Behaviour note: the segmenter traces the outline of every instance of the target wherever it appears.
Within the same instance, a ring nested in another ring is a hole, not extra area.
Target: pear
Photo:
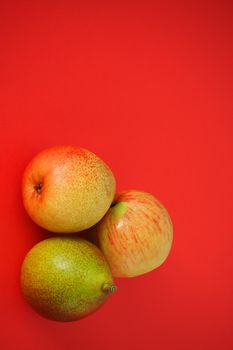
[[[23,262],[21,270],[21,286],[22,292],[29,304],[41,315],[49,319],[59,321],[74,321],[83,318],[98,309],[108,298],[111,293],[116,290],[109,266],[100,250],[93,244],[79,237],[62,236],[60,237],[53,237],[42,241],[35,245],[27,254]]]
[[[24,206],[26,211],[34,222],[40,226],[50,231],[60,233],[75,233],[89,228],[95,224],[105,215],[111,204],[115,194],[116,181],[112,172],[106,163],[100,158],[92,152],[86,149],[66,145],[52,147],[39,152],[29,163],[24,172],[22,182],[22,197]]]

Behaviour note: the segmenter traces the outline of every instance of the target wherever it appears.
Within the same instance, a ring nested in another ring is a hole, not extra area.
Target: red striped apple
[[[113,204],[104,217],[96,226],[98,243],[106,258],[111,268],[114,277],[134,277],[148,272],[158,267],[164,262],[168,255],[171,248],[173,236],[173,228],[171,220],[167,211],[160,201],[150,194],[142,191],[131,190],[123,192],[116,196]]]
[[[36,155],[29,164],[25,170],[22,183],[22,195],[25,208],[29,215],[37,224],[50,231],[66,233],[77,232],[88,228],[97,223],[105,214],[109,208],[115,194],[115,178],[109,167],[98,157],[93,153],[85,149],[68,146],[57,146],[45,150]]]

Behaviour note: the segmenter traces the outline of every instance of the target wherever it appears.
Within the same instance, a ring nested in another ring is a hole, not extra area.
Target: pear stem
[[[102,291],[109,293],[112,293],[116,291],[117,290],[117,286],[116,285],[112,283],[107,283],[107,282],[103,284],[102,287]]]

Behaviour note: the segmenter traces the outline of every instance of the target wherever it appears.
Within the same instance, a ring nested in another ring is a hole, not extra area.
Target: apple
[[[100,158],[90,151],[86,149],[69,146],[58,146],[46,149],[36,155],[27,166],[24,172],[22,182],[22,195],[24,207],[32,220],[40,226],[50,231],[55,232],[69,233],[76,232],[86,229],[97,223],[105,214],[109,208],[114,197],[116,184],[114,175],[110,169]]]
[[[98,244],[105,256],[110,266],[114,277],[132,277],[144,274],[158,267],[164,262],[168,255],[171,248],[173,237],[173,228],[171,220],[167,211],[160,201],[150,194],[146,192],[134,190],[125,191],[117,195],[111,207],[101,221],[96,225]]]

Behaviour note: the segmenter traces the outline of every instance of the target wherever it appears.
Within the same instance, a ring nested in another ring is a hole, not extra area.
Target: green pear
[[[77,320],[86,316],[98,309],[107,299],[111,292],[116,290],[109,266],[100,250],[93,244],[79,237],[74,237],[64,236],[62,237],[55,237],[44,240],[35,245],[26,256],[23,263],[21,271],[21,287],[23,294],[28,302],[38,313],[46,318],[58,321],[72,321]]]

